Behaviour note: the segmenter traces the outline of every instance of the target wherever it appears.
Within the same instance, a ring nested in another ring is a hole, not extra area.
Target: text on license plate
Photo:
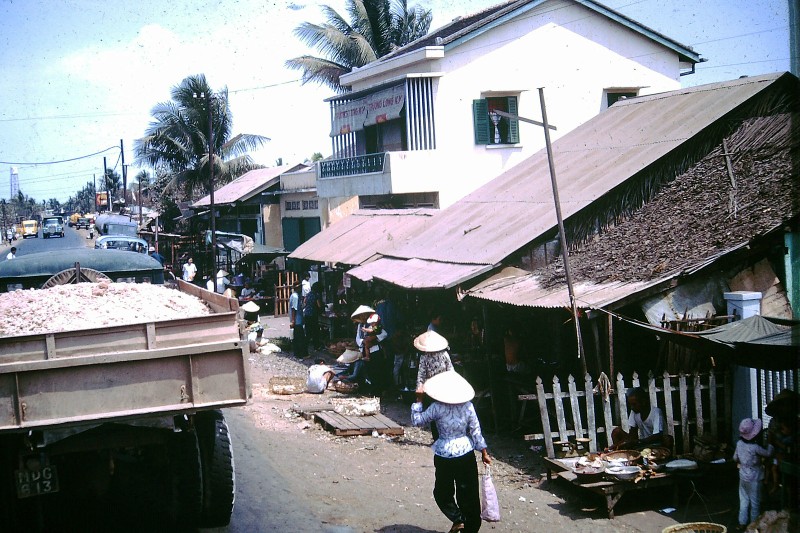
[[[49,465],[38,469],[24,469],[15,471],[15,478],[18,498],[25,498],[59,491],[57,472],[55,466]]]

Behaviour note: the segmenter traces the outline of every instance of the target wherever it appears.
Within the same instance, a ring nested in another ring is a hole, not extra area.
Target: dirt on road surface
[[[330,390],[321,395],[304,393],[288,395],[273,394],[268,382],[272,376],[304,377],[312,359],[298,361],[290,354],[281,352],[266,355],[251,354],[253,401],[235,415],[243,415],[257,428],[270,434],[268,449],[261,455],[279,475],[281,496],[304,502],[312,516],[302,524],[286,522],[286,530],[306,531],[310,524],[319,523],[318,531],[395,532],[418,533],[448,531],[451,525],[437,508],[432,496],[434,473],[430,430],[410,427],[410,403],[382,398],[381,413],[405,427],[403,436],[337,436],[301,414],[319,408],[331,408],[330,400],[344,395]],[[501,506],[501,522],[483,524],[482,531],[511,532],[549,531],[659,531],[668,526],[687,521],[711,521],[734,527],[738,502],[733,480],[724,480],[731,490],[719,491],[720,480],[711,480],[706,489],[702,479],[681,486],[678,508],[669,513],[661,510],[673,507],[671,490],[654,489],[627,494],[616,506],[617,518],[606,518],[605,503],[600,496],[579,490],[558,479],[547,481],[540,452],[520,435],[484,432],[493,460],[492,471]],[[323,353],[326,361],[332,362],[334,357]]]

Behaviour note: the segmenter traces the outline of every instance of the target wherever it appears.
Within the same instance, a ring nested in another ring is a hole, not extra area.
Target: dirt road
[[[324,404],[340,393],[281,395],[271,394],[268,384],[270,376],[303,376],[311,360],[300,362],[287,353],[252,356],[253,402],[247,407],[228,410],[236,452],[237,501],[231,526],[221,531],[237,532],[256,531],[391,532],[419,533],[447,531],[451,525],[435,506],[431,493],[434,476],[430,431],[409,427],[409,404],[383,401],[382,412],[405,427],[405,435],[396,438],[364,436],[338,437],[298,413]],[[691,488],[681,491],[678,509],[669,515],[658,510],[671,506],[670,493],[656,489],[625,496],[617,506],[617,519],[606,519],[604,505],[599,496],[583,493],[556,480],[547,481],[540,455],[529,448],[531,443],[516,435],[490,435],[485,435],[494,459],[493,472],[501,506],[502,520],[498,523],[484,523],[482,531],[509,532],[551,531],[658,531],[682,521],[705,520],[735,526],[736,496],[733,490],[731,502]]]

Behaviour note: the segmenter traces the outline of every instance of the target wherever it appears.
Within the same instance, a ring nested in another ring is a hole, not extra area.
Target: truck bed
[[[206,316],[124,325],[114,327],[0,338],[0,431],[55,428],[67,425],[127,419],[150,415],[170,415],[246,404],[251,395],[247,357],[250,349],[240,338],[237,320],[238,302],[204,290],[178,280],[179,289],[206,300],[215,312]]]

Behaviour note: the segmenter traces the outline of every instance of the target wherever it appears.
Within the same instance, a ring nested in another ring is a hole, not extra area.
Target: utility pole
[[[108,175],[106,157],[104,157],[104,181],[106,193],[107,194],[106,201],[106,209],[110,211],[110,207],[111,203],[110,193],[108,187]]]
[[[543,88],[538,88],[539,92],[545,138],[553,195],[559,230],[559,234],[568,292],[575,326],[577,346],[577,356],[581,363],[584,375],[588,372],[580,328],[579,317],[572,281],[568,255],[568,250],[557,185],[555,168],[548,124]]]
[[[568,251],[558,191],[554,161],[550,137],[550,129],[557,130],[554,126],[548,125],[543,88],[538,88],[543,119],[541,122],[511,114],[503,111],[495,110],[490,112],[503,117],[521,121],[540,126],[544,129],[553,197],[559,232],[560,244],[565,271],[566,281],[573,319],[575,326],[577,349],[577,356],[582,366],[582,370],[584,375],[588,372],[580,327],[577,305],[574,293],[568,257]]]
[[[123,141],[121,138],[120,142],[121,158],[122,173],[123,187],[123,203],[127,206],[127,175],[125,162],[124,155]]]
[[[201,93],[199,94],[193,94],[193,97],[205,100],[207,111],[208,129],[208,153],[210,201],[210,223],[212,256],[212,276],[215,293],[217,289],[217,278],[216,274],[217,264],[217,241],[215,227],[214,175],[214,152],[213,129],[213,124],[211,103],[218,97],[210,93]]]
[[[139,226],[141,229],[142,219],[142,192],[141,177],[138,182],[138,198],[139,221]]]
[[[93,174],[94,194],[95,199],[94,203],[95,207],[95,212],[99,211],[97,200],[97,196],[96,179],[96,174]]]

